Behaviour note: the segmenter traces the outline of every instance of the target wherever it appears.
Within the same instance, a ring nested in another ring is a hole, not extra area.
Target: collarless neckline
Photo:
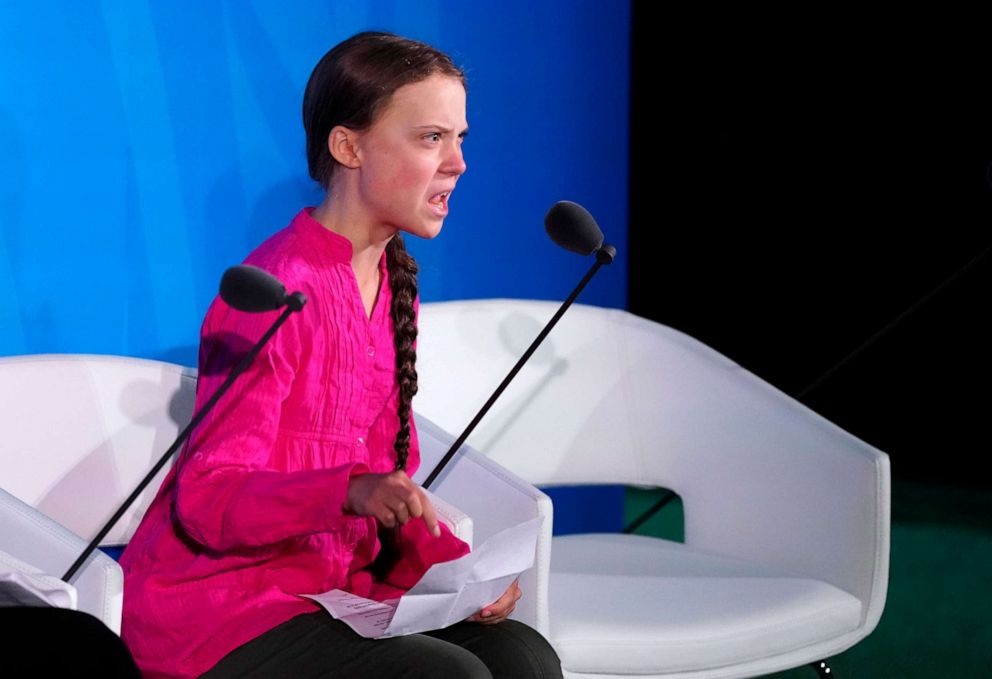
[[[379,261],[380,280],[371,315],[366,313],[357,278],[352,267],[353,249],[352,242],[342,235],[327,228],[311,216],[316,207],[304,207],[293,220],[294,227],[308,236],[336,263],[347,265],[353,284],[353,289],[362,318],[371,326],[378,326],[384,313],[380,308],[391,303],[391,292],[386,261],[387,254],[384,249]]]
[[[294,219],[294,223],[300,230],[312,235],[316,240],[322,244],[323,248],[336,262],[351,264],[353,256],[353,247],[349,239],[329,229],[313,218],[312,214],[315,209],[314,207],[306,207],[300,211]]]

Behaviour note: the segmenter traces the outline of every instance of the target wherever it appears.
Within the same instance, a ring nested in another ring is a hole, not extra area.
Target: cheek
[[[436,166],[432,158],[425,154],[424,155],[407,153],[383,154],[382,161],[377,168],[381,176],[381,185],[387,185],[395,190],[412,191],[426,191],[428,185],[436,173]]]
[[[429,153],[418,153],[416,149],[402,148],[392,144],[380,144],[373,148],[366,158],[363,177],[369,197],[378,200],[396,200],[401,198],[400,193],[412,200],[415,194],[425,194],[437,171],[436,159]]]
[[[430,159],[420,158],[412,158],[403,163],[397,163],[393,176],[398,188],[422,192],[426,191],[428,184],[432,181],[435,174],[435,166]]]
[[[401,164],[394,162],[387,156],[383,156],[381,161],[372,166],[366,166],[365,181],[367,188],[374,194],[387,196],[398,191],[405,191],[416,183],[410,178],[410,173],[403,168]]]

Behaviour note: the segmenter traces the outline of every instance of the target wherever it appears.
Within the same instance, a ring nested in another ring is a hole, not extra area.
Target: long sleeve
[[[143,672],[151,676],[199,676],[230,651],[298,614],[314,611],[317,605],[297,594],[348,588],[373,558],[378,545],[374,519],[343,513],[349,480],[356,473],[387,471],[392,465],[391,442],[396,433],[394,394],[397,390],[387,267],[382,259],[383,285],[371,318],[365,311],[351,265],[351,242],[314,221],[306,208],[288,226],[257,248],[245,261],[277,276],[289,290],[303,292],[309,300],[302,312],[292,315],[200,425],[161,488],[120,560],[125,572],[124,635]],[[238,313],[217,299],[208,311],[201,333],[197,405],[201,408],[278,315]]]
[[[338,529],[351,518],[343,513],[350,475],[367,471],[365,465],[355,462],[330,468],[292,470],[274,455],[282,408],[293,387],[300,360],[305,359],[306,348],[302,336],[308,329],[302,312],[290,317],[197,429],[179,465],[176,488],[176,515],[184,530],[200,544],[217,551],[268,544],[312,533]],[[255,342],[277,317],[278,312],[255,314],[238,312],[216,299],[204,321],[196,408],[205,404]]]

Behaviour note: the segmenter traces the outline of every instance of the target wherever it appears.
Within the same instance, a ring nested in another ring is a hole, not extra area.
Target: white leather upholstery
[[[41,355],[0,358],[0,425],[4,433],[4,453],[0,461],[0,489],[5,491],[0,507],[5,527],[0,548],[54,576],[61,576],[166,449],[191,416],[195,387],[195,371],[166,363],[114,356]],[[123,575],[116,561],[97,551],[71,580],[78,590],[79,609],[91,613],[119,634],[123,595]],[[165,474],[164,469],[103,541],[103,545],[124,544],[133,533]]]
[[[81,554],[88,542],[40,512],[0,488],[0,524],[3,528],[0,537],[0,549],[49,575],[60,577]],[[95,616],[119,635],[123,600],[123,573],[115,561],[98,550],[89,557],[71,581],[77,592],[77,609]]]
[[[615,484],[670,487],[682,496],[685,514],[685,545],[630,536],[569,536],[553,540],[549,605],[550,635],[568,676],[742,677],[764,674],[829,657],[853,645],[875,628],[884,606],[888,569],[890,490],[888,456],[845,432],[708,347],[682,333],[623,311],[574,305],[468,441],[474,447],[536,485]],[[481,300],[422,305],[418,348],[419,410],[450,432],[463,428],[557,309],[558,303],[517,300]]]
[[[0,465],[0,486],[89,542],[167,449],[191,417],[195,396],[195,370],[164,362],[116,356],[64,355],[35,355],[0,359],[0,422],[3,426],[5,452]],[[102,542],[107,545],[124,544],[131,537],[167,472],[168,464]]]
[[[0,518],[4,527],[0,549],[57,577],[63,573],[174,440],[191,416],[195,397],[195,370],[163,362],[114,356],[44,355],[0,358],[0,424],[7,438],[0,464]],[[537,565],[520,580],[542,596],[518,607],[518,617],[546,631],[547,574],[551,529],[550,500],[542,493],[487,459],[468,451],[466,458],[443,475],[431,490],[442,499],[438,512],[459,538],[480,541],[506,527],[536,516],[547,516]],[[94,554],[73,581],[79,593],[79,609],[92,613],[119,633],[123,585],[119,566],[103,553]],[[424,478],[454,439],[424,417],[417,420],[424,463],[419,478]],[[125,544],[133,533],[165,474],[164,469],[104,540],[104,545]]]

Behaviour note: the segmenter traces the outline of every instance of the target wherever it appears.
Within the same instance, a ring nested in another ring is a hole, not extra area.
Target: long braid
[[[355,35],[331,49],[315,67],[306,86],[302,114],[306,132],[308,168],[311,177],[331,193],[335,175],[342,168],[330,151],[328,140],[333,129],[339,125],[357,131],[367,130],[374,124],[380,111],[389,104],[394,93],[404,86],[437,75],[452,77],[465,85],[465,74],[445,54],[426,44],[385,33],[366,32]],[[386,246],[387,266],[392,296],[391,315],[393,323],[397,381],[399,385],[398,430],[395,440],[396,470],[406,470],[411,440],[411,418],[412,400],[417,390],[416,356],[414,346],[417,334],[414,304],[417,294],[417,264],[406,251],[401,238],[397,233]],[[381,550],[369,569],[377,580],[384,580],[399,557],[398,530],[385,528],[379,524]]]
[[[396,452],[396,470],[402,470],[406,467],[411,437],[410,417],[413,397],[417,392],[416,352],[414,346],[417,335],[414,301],[417,294],[417,263],[406,250],[401,235],[397,233],[387,245],[387,265],[392,295],[391,314],[393,322],[397,377],[399,385],[399,399],[398,414],[400,426],[395,439],[394,448]]]
[[[395,439],[396,462],[395,469],[402,470],[406,467],[411,439],[410,416],[413,396],[417,393],[416,353],[414,347],[417,331],[414,307],[417,291],[416,275],[418,270],[415,260],[406,250],[400,234],[396,234],[387,245],[387,265],[392,296],[391,313],[394,329],[394,341],[399,397],[398,414],[400,426]],[[380,525],[378,532],[380,551],[369,567],[371,574],[378,580],[384,580],[401,557],[398,529],[388,529]]]

